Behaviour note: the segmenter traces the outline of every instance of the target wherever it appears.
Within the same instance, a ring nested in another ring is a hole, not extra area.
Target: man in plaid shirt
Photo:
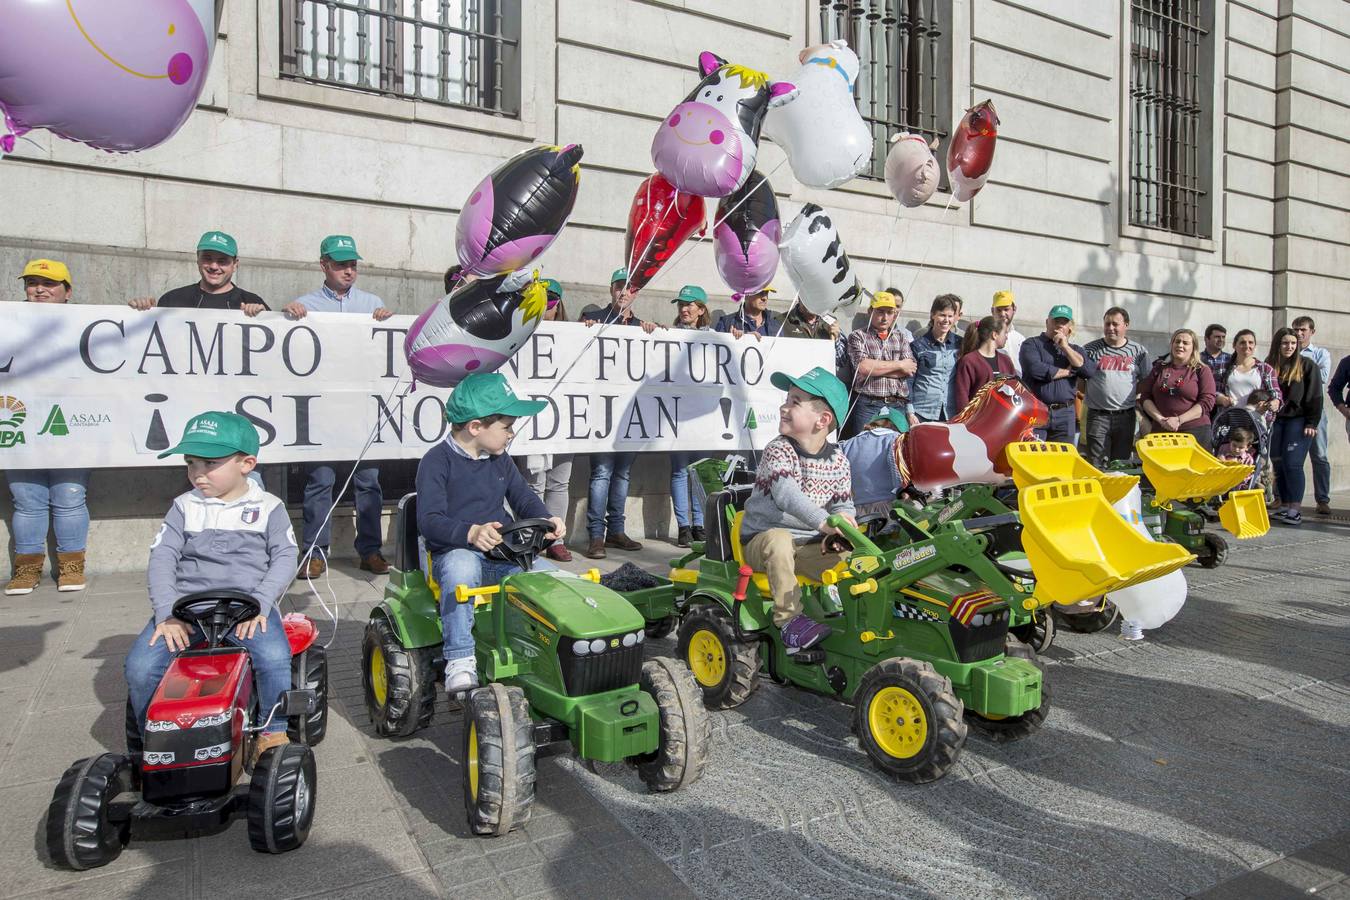
[[[910,379],[918,367],[911,349],[909,334],[902,328],[895,327],[898,314],[897,298],[890,291],[881,291],[875,294],[870,305],[870,319],[868,327],[850,333],[848,341],[848,356],[855,372],[851,386],[856,395],[852,413],[845,428],[848,435],[858,434],[866,424],[874,420],[883,407],[904,409],[908,407]]]
[[[1211,369],[1216,384],[1222,384],[1232,364],[1232,354],[1224,351],[1227,333],[1225,327],[1219,324],[1211,324],[1206,329],[1204,335],[1205,348],[1200,352],[1200,360]]]

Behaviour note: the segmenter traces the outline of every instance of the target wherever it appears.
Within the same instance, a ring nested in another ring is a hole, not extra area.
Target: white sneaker
[[[1120,629],[1120,635],[1123,640],[1132,641],[1139,641],[1144,639],[1144,631],[1141,626],[1122,618]]]
[[[454,696],[462,694],[479,686],[478,675],[476,667],[476,659],[472,657],[447,661],[445,687],[447,694]]]

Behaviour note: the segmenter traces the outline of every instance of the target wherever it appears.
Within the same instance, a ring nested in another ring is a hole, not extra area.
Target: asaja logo
[[[39,435],[49,434],[53,436],[65,436],[69,434],[69,429],[62,411],[60,405],[53,405],[45,423],[39,431]]]
[[[72,428],[82,428],[112,424],[111,416],[104,412],[85,412],[77,411],[67,415],[59,404],[54,404],[51,409],[38,435],[50,435],[56,437],[69,435]]]
[[[5,395],[0,397],[0,449],[12,447],[25,442],[24,435],[20,427],[26,419],[27,415],[26,407],[21,400],[13,396]]]

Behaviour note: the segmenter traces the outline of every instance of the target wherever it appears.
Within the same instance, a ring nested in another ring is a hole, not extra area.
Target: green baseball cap
[[[508,385],[504,376],[498,373],[471,373],[463,379],[453,391],[446,405],[446,419],[453,424],[462,424],[474,419],[480,419],[493,415],[520,417],[535,416],[548,405],[545,401],[524,400],[517,397]]]
[[[329,235],[322,240],[320,248],[320,256],[328,258],[334,261],[346,261],[363,259],[357,251],[354,239],[347,235]]]
[[[236,240],[230,235],[221,231],[209,231],[200,236],[196,249],[200,251],[208,250],[218,252],[233,257],[238,257]]]
[[[834,414],[836,421],[836,429],[842,428],[849,405],[847,390],[841,381],[833,374],[821,367],[816,367],[800,376],[792,376],[782,372],[774,372],[771,377],[771,383],[774,387],[785,391],[794,386],[807,393],[825,400]]]
[[[707,302],[707,295],[704,289],[696,285],[685,285],[680,290],[677,295],[672,301],[672,303],[696,303],[706,308]]]
[[[887,421],[897,429],[900,433],[904,433],[908,431],[910,426],[907,417],[903,411],[899,409],[895,409],[888,406],[883,406],[872,419],[872,422],[883,420]]]
[[[627,267],[621,267],[612,272],[610,284],[621,281],[624,282],[628,282],[629,274]]]
[[[1062,318],[1073,322],[1073,310],[1067,305],[1060,304],[1055,306],[1050,310],[1049,317],[1053,319]]]
[[[556,294],[560,299],[563,295],[563,288],[560,282],[555,279],[549,278],[542,281],[547,294]]]
[[[158,454],[158,458],[179,454],[191,455],[206,459],[217,459],[239,453],[256,456],[259,450],[259,440],[256,428],[247,418],[234,413],[209,410],[190,419],[177,446]]]

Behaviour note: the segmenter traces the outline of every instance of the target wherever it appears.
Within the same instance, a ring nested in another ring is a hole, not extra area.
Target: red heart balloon
[[[705,229],[706,213],[704,199],[700,196],[679,191],[660,174],[656,172],[642,183],[635,194],[630,210],[626,235],[626,257],[629,274],[629,288],[635,292],[646,286],[684,241],[697,230],[701,236]]]

